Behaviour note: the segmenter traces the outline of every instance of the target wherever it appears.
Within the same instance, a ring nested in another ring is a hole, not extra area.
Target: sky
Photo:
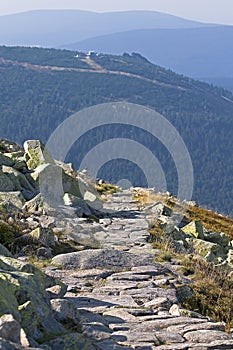
[[[26,11],[34,9],[77,9],[101,12],[133,10],[147,10],[163,12],[190,19],[206,22],[229,24],[233,24],[233,0],[0,0],[0,15],[8,14]]]

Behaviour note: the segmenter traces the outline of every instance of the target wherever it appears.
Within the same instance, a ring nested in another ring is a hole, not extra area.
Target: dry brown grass
[[[217,232],[223,232],[228,235],[229,239],[233,239],[233,219],[229,217],[224,216],[202,208],[196,207],[189,207],[187,211],[187,217],[191,220],[200,219],[207,230],[208,229]]]
[[[146,205],[150,205],[156,202],[161,202],[170,208],[176,210],[174,211],[179,212],[185,213],[185,215],[190,221],[195,220],[201,220],[205,228],[212,231],[217,232],[223,232],[228,235],[229,239],[233,241],[233,219],[211,211],[203,208],[192,206],[185,207],[182,203],[174,197],[170,197],[164,194],[158,193],[153,194],[146,190],[140,190],[135,192],[134,199],[136,199],[141,206]]]

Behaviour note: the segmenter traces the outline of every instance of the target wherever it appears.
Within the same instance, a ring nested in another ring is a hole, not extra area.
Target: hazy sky
[[[233,0],[0,0],[0,15],[26,11],[32,9],[78,9],[102,12],[109,11],[134,10],[151,10],[169,13],[183,17],[196,20],[210,22],[230,24],[233,24]]]

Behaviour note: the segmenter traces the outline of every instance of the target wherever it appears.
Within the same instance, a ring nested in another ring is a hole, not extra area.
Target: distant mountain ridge
[[[100,13],[77,10],[36,10],[4,16],[0,16],[0,45],[15,46],[27,46],[68,49],[87,52],[91,50],[112,54],[118,54],[138,52],[154,63],[188,76],[212,83],[216,83],[225,88],[233,90],[232,84],[228,78],[233,77],[232,48],[233,27],[192,21],[168,14],[152,11],[133,11]]]
[[[159,28],[189,28],[211,26],[208,24],[187,20],[174,16],[158,12],[144,11],[135,11],[100,13],[76,10],[37,10],[4,16],[0,16],[0,45],[18,45],[23,46],[36,45],[46,47],[55,47],[97,36],[138,29]]]
[[[233,77],[233,44],[232,40],[233,36],[233,26],[215,26],[217,27],[178,29],[150,29],[138,30],[112,34],[89,39],[73,44],[64,46],[65,48],[86,51],[90,49],[100,52],[111,54],[122,54],[125,52],[139,52],[154,63],[171,69],[181,74],[187,75],[194,78],[207,77],[212,78]]]

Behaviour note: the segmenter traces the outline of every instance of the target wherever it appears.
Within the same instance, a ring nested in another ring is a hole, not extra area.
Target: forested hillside
[[[232,158],[233,140],[232,136],[233,126],[233,97],[231,93],[219,88],[175,74],[171,71],[152,64],[138,54],[118,56],[103,55],[88,57],[84,54],[69,51],[29,48],[0,47],[0,102],[1,136],[17,141],[21,143],[26,139],[40,139],[45,142],[56,127],[64,120],[75,112],[89,106],[107,102],[120,101],[127,101],[152,108],[164,115],[177,129],[188,147],[193,163],[195,174],[195,186],[193,198],[200,203],[218,211],[233,215],[233,196],[232,181],[233,165]],[[88,133],[85,138],[78,140],[66,160],[72,160],[77,168],[84,155],[95,145],[99,142],[110,137],[125,137],[134,139],[143,144],[149,149],[154,152],[165,172],[169,190],[175,194],[177,189],[177,175],[174,163],[164,146],[144,132],[138,133],[137,129],[118,126],[114,127],[103,127]],[[123,161],[115,161],[107,164],[101,171],[99,175],[113,182],[117,182],[124,172],[134,185],[146,186],[145,177],[132,163],[128,164]]]

